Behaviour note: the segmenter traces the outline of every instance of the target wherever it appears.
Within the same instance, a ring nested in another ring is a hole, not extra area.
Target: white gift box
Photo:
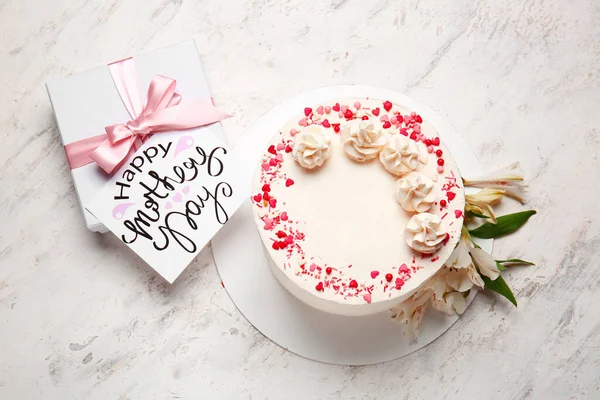
[[[105,126],[126,122],[131,119],[119,95],[107,66],[103,66],[85,72],[47,83],[46,87],[54,110],[63,145],[105,133]],[[133,57],[139,80],[140,99],[145,99],[150,82],[157,75],[164,75],[177,81],[177,92],[184,98],[198,99],[210,97],[210,93],[203,70],[200,58],[193,40],[178,44]],[[85,208],[110,178],[97,164],[92,163],[87,165],[71,170],[76,190],[87,227],[92,231],[103,233],[107,231],[106,227]],[[219,138],[223,137],[220,122],[199,129],[206,129]]]

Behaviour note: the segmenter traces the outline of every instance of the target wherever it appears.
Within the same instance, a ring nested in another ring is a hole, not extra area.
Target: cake
[[[282,285],[299,300],[321,311],[340,315],[355,316],[374,314],[387,310],[408,298],[443,266],[458,242],[463,224],[465,201],[461,178],[456,163],[434,128],[417,113],[384,99],[348,98],[308,106],[276,132],[261,158],[254,177],[251,199],[257,228],[269,258],[272,272]]]

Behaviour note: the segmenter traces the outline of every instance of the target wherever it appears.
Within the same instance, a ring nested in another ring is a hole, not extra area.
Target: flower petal
[[[492,280],[495,280],[499,275],[499,271],[495,259],[490,255],[482,249],[478,248],[471,248],[470,253],[473,258],[473,260],[477,265],[479,269],[480,273],[486,276]]]

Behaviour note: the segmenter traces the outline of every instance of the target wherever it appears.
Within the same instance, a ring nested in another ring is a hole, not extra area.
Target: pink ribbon
[[[129,58],[109,65],[109,70],[119,94],[128,112],[132,119],[124,124],[117,124],[105,127],[106,134],[94,136],[68,144],[64,146],[70,169],[74,169],[95,162],[105,171],[110,174],[124,161],[129,158],[130,153],[134,153],[151,134],[156,133],[199,127],[223,120],[230,116],[215,107],[211,99],[197,100],[181,102],[181,96],[175,92],[176,86],[176,80],[160,75],[156,75],[149,86],[146,105],[142,106],[137,85],[137,76],[133,59]]]

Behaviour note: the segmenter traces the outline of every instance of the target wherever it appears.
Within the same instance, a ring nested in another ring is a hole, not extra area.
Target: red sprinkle
[[[288,153],[292,152],[293,148],[292,147],[288,145],[287,147],[286,145],[285,152]]]
[[[287,236],[287,234],[281,230],[276,233],[277,237],[281,239],[282,238],[288,237]]]
[[[399,289],[403,286],[405,282],[404,281],[402,278],[397,278],[395,282],[396,284],[396,288]]]
[[[254,196],[253,199],[254,201],[258,203],[259,202],[262,200],[262,195],[260,194],[258,194]]]
[[[445,244],[449,241],[450,237],[450,234],[448,233],[447,232],[445,238],[443,242]]]
[[[282,221],[287,221],[288,219],[288,217],[287,212],[282,212],[284,213],[281,213],[280,217]]]
[[[278,250],[280,249],[279,244],[279,242],[275,241],[274,243],[273,241],[272,247],[274,250]]]
[[[336,103],[333,107],[332,105],[332,110],[337,111],[335,112],[339,112],[341,108],[339,103]]]
[[[326,128],[330,128],[331,126],[330,122],[326,119],[322,122],[322,126],[324,126]]]
[[[462,217],[463,213],[461,210],[456,210],[454,211],[455,213],[455,218],[457,218],[457,219],[461,217]]]
[[[344,117],[347,119],[351,119],[353,116],[353,114],[351,110],[349,109],[347,109],[344,114]]]
[[[425,144],[427,147],[431,146],[433,142],[432,141],[431,139],[426,139]]]
[[[387,282],[391,282],[393,278],[393,275],[390,273],[386,274],[385,277]]]
[[[269,205],[273,208],[275,208],[277,203],[277,200],[275,198],[271,198],[269,201]]]
[[[443,154],[442,150],[441,149],[437,149],[439,150],[436,150],[436,155],[437,157],[441,157]]]
[[[340,131],[340,124],[335,124],[334,126],[333,124],[334,131],[337,133],[341,132]]]
[[[447,203],[446,200],[442,199],[441,201],[440,199],[440,206],[442,207],[446,207]]]
[[[269,162],[269,165],[272,166],[276,166],[277,164],[277,160],[276,158],[272,158]]]
[[[369,117],[365,115],[360,119],[364,120],[368,120],[369,118]]]
[[[380,112],[380,108],[378,107],[372,110],[372,114],[375,116],[379,116]]]
[[[447,192],[446,194],[447,196],[449,201],[451,201],[455,198],[456,194],[453,192]]]
[[[418,123],[422,123],[423,121],[422,117],[419,115],[417,115],[414,117],[416,122]]]
[[[263,200],[268,201],[270,200],[270,195],[266,192],[264,193],[263,194]]]
[[[383,104],[384,109],[389,112],[391,109],[393,105],[392,104],[390,101],[385,101]]]
[[[358,284],[356,280],[351,280],[349,284],[349,287],[352,288],[357,288],[358,286]]]
[[[270,192],[271,189],[269,184],[264,184],[262,188],[262,191],[265,192]]]
[[[384,121],[383,128],[386,129],[391,127],[391,123],[389,121],[386,121],[385,123]]]
[[[436,138],[432,139],[432,144],[435,146],[439,146],[440,142],[440,141],[439,137],[434,137]]]
[[[322,282],[320,282],[316,285],[315,289],[318,291],[322,291],[320,292],[324,291],[324,287]]]
[[[312,108],[308,107],[307,106],[304,110],[305,116],[309,117],[308,116],[312,113]]]
[[[444,159],[440,158],[437,160],[437,164],[440,166],[443,166],[444,164]]]
[[[400,130],[400,134],[405,135],[403,136],[408,136],[408,132],[407,132],[406,128],[401,128]]]
[[[416,140],[417,136],[416,137],[416,132],[415,134],[414,132],[410,134],[410,139],[412,140]]]
[[[272,154],[276,154],[277,153],[276,149],[274,145],[272,145],[268,148],[268,152]]]
[[[377,271],[371,271],[370,276],[371,274],[371,278],[375,279],[379,274],[379,272]]]
[[[291,186],[295,183],[292,179],[288,178],[285,183],[286,188],[287,187]]]
[[[330,267],[326,267],[326,268],[325,270],[328,275],[330,275],[332,272],[332,268]]]

